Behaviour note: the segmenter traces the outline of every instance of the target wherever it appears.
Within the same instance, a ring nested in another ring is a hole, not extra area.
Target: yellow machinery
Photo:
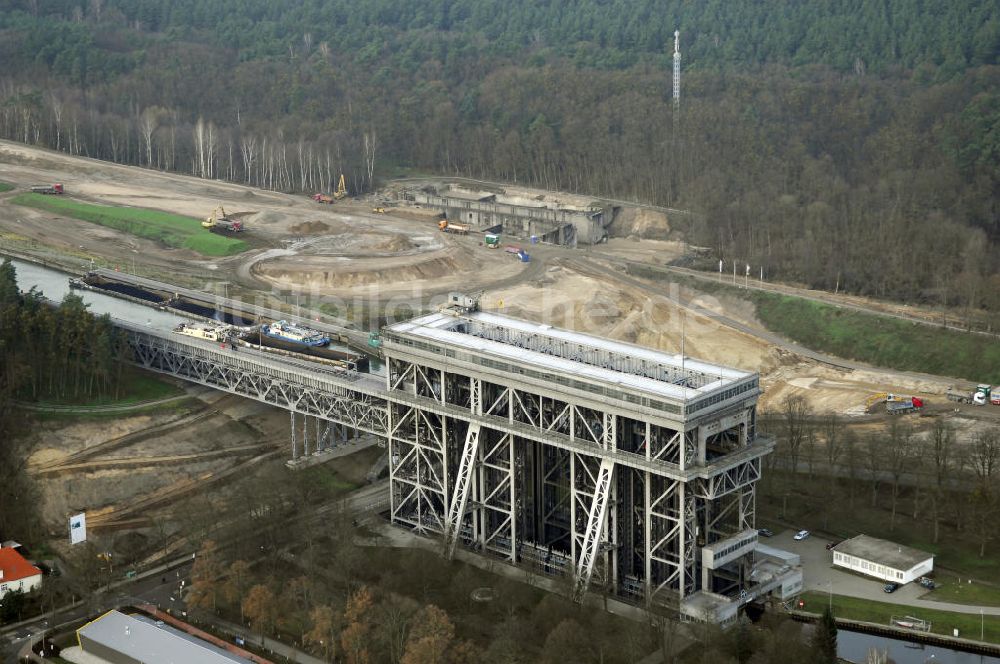
[[[376,207],[372,208],[373,213],[385,214],[385,208],[383,207]]]
[[[887,393],[878,393],[872,395],[867,398],[865,404],[866,408],[866,412],[870,412],[872,408],[880,403],[886,402],[889,396]]]
[[[219,205],[207,219],[200,224],[205,228],[215,231],[226,231],[239,232],[243,230],[243,226],[242,222],[236,219],[230,219],[226,214],[222,205]]]
[[[345,179],[343,174],[341,174],[336,192],[334,194],[334,199],[339,200],[344,199],[347,195],[347,191],[345,183]]]
[[[213,228],[216,224],[218,219],[227,219],[223,206],[216,207],[212,214],[204,221],[200,224],[205,228]]]

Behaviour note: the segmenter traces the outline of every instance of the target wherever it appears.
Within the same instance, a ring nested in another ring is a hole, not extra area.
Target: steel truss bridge
[[[469,353],[417,348],[401,334],[386,331],[382,346],[388,373],[380,377],[293,358],[278,358],[243,347],[237,349],[116,320],[125,333],[136,364],[145,368],[289,410],[292,459],[325,451],[350,434],[368,433],[384,439],[389,449],[392,523],[442,540],[444,554],[451,557],[458,545],[551,575],[571,575],[577,600],[595,588],[640,606],[666,606],[696,618],[719,622],[731,621],[740,605],[777,587],[772,577],[767,587],[753,580],[755,484],[761,475],[761,458],[772,450],[773,442],[755,433],[757,380],[755,373],[740,390],[695,414],[595,395],[551,380],[492,366]]]

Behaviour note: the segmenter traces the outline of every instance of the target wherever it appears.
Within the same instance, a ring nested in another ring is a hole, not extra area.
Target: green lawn
[[[964,614],[919,608],[841,596],[834,594],[833,599],[833,612],[836,617],[888,625],[892,616],[910,616],[931,622],[931,632],[944,635],[951,636],[953,628],[958,628],[960,637],[980,640],[981,618],[980,614]],[[801,596],[805,603],[803,610],[821,614],[828,604],[830,596],[821,592],[806,592]],[[983,638],[987,642],[1000,643],[1000,616],[986,616],[982,618]]]
[[[1000,345],[995,338],[977,334],[957,332],[878,315],[849,310],[796,297],[756,292],[752,294],[759,320],[770,329],[810,348],[884,367],[964,378],[973,382],[1000,383]]]
[[[938,587],[922,596],[923,599],[964,604],[988,606],[1000,606],[1000,588],[985,585],[976,582],[968,583],[968,579],[940,578],[935,578]]]
[[[0,182],[0,193],[1,193],[13,190],[15,188],[14,185],[4,182]]]
[[[327,498],[337,497],[358,487],[346,479],[334,468],[334,464],[328,465],[322,464],[299,470],[299,481],[304,486],[310,486],[317,494]]]
[[[23,193],[11,199],[13,203],[32,207],[98,224],[141,237],[155,240],[172,247],[190,249],[206,256],[226,256],[236,254],[248,249],[245,241],[212,233],[201,226],[201,222],[197,219],[149,209],[106,206],[83,203],[61,197],[30,193]]]

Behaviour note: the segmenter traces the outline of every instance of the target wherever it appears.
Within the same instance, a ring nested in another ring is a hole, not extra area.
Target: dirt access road
[[[135,260],[137,272],[195,286],[210,281],[232,280],[249,290],[292,290],[319,295],[348,295],[361,288],[374,295],[390,295],[417,289],[478,288],[496,279],[513,278],[526,267],[501,253],[477,251],[476,241],[439,232],[433,217],[415,219],[376,213],[362,202],[345,201],[332,205],[319,205],[306,196],[277,193],[234,184],[108,163],[0,140],[0,180],[15,184],[19,190],[0,196],[0,231],[7,241],[30,240],[61,250],[85,263],[90,256],[130,269]],[[204,258],[188,250],[174,249],[90,223],[10,204],[9,199],[30,185],[62,182],[69,198],[102,204],[151,208],[203,219],[221,204],[229,214],[240,216],[248,230],[240,237],[250,243],[253,250],[228,258]]]

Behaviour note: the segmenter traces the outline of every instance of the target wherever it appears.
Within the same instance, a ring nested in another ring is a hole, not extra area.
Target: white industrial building
[[[111,610],[77,630],[78,647],[85,653],[110,664],[250,664],[251,660],[226,651],[214,645],[143,615],[128,615],[115,610]]]
[[[833,548],[833,564],[837,566],[885,581],[905,584],[915,580],[933,571],[933,554],[885,540],[878,539],[865,535],[859,535],[840,543]]]

